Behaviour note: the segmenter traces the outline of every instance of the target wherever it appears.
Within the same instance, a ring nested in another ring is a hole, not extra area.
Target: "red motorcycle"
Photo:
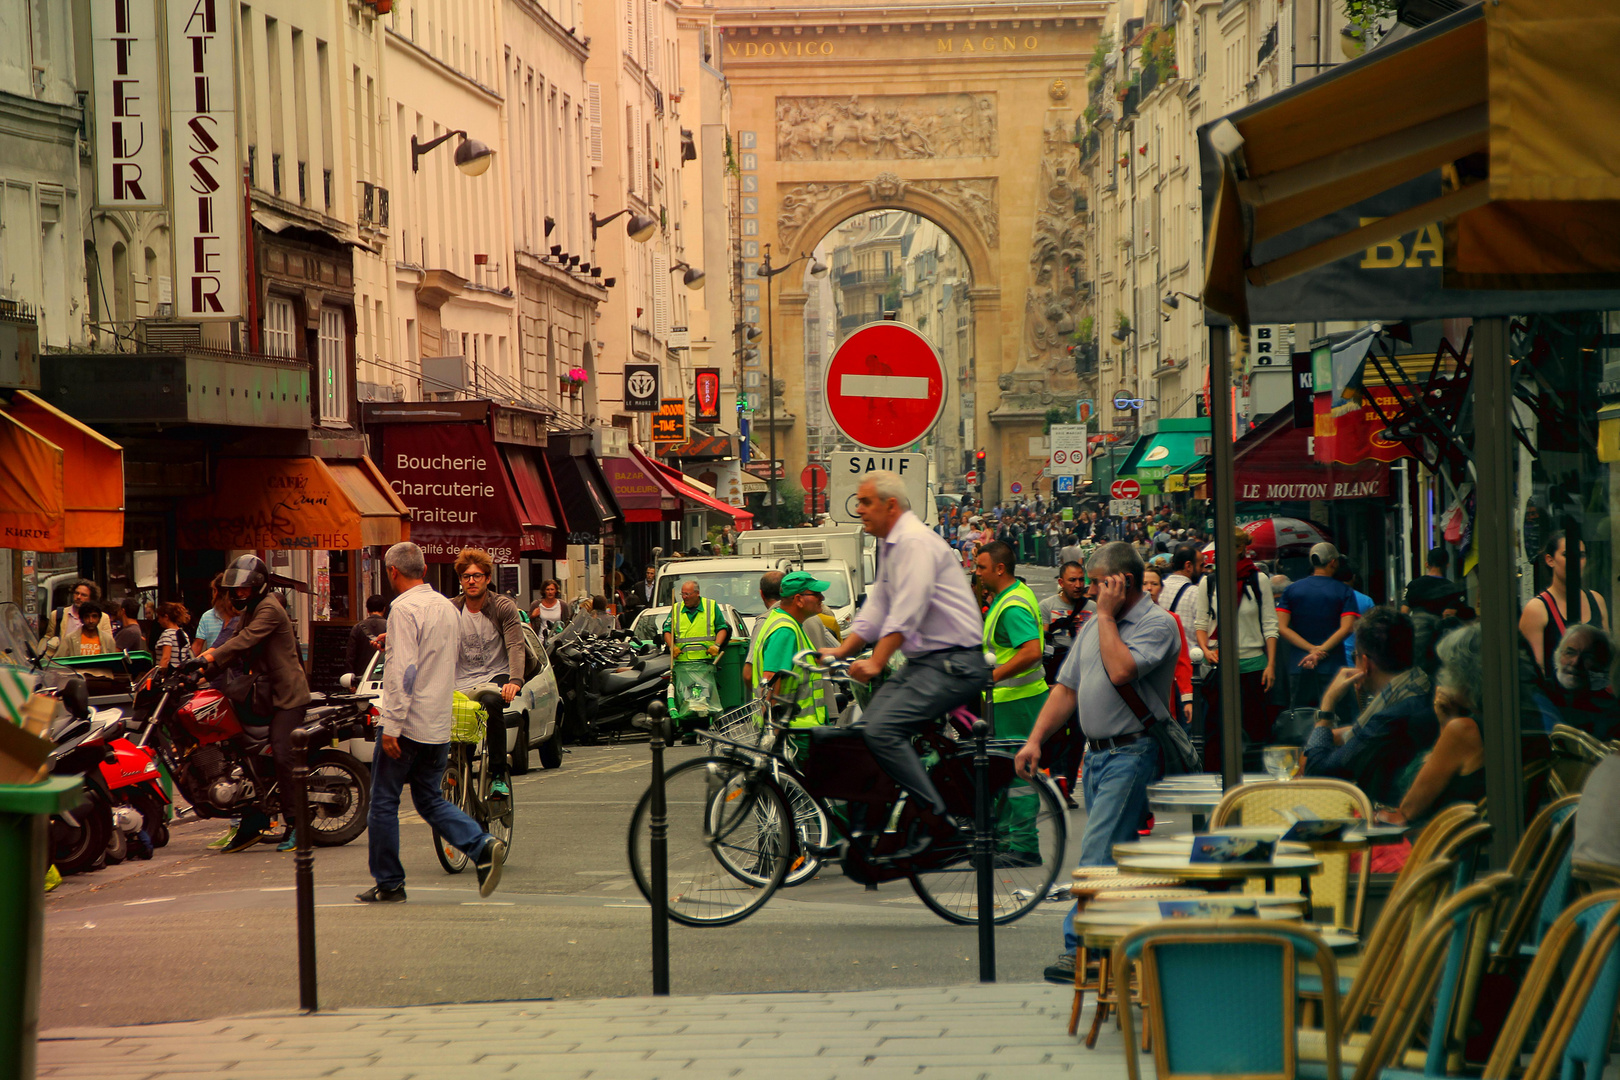
[[[135,746],[158,753],[177,787],[200,817],[231,818],[255,811],[289,822],[292,815],[279,789],[269,736],[268,718],[259,718],[224,693],[202,681],[200,663],[194,662],[178,667],[154,668],[136,685],[133,723],[142,733]],[[307,789],[313,843],[322,846],[339,846],[353,841],[365,830],[369,803],[370,771],[355,757],[333,746],[310,749]],[[371,735],[375,711],[369,698],[356,695],[314,696],[304,724],[324,723],[333,731],[334,741]]]
[[[63,875],[90,870],[131,858],[146,859],[168,842],[167,809],[169,801],[161,786],[159,771],[152,756],[126,739],[123,715],[116,709],[91,710],[83,679],[68,679],[58,692],[67,714],[53,725],[51,763],[54,774],[83,776],[84,796],[79,806],[51,818],[49,834],[52,861]]]

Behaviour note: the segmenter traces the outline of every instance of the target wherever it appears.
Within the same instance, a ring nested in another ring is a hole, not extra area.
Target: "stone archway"
[[[752,274],[767,242],[776,266],[810,250],[835,226],[854,214],[894,208],[928,218],[952,236],[972,268],[974,433],[989,453],[987,497],[1003,498],[1017,479],[1029,490],[1045,461],[1030,439],[1041,435],[1047,407],[1072,408],[1081,391],[1067,349],[1088,271],[1081,242],[1083,212],[1072,132],[1083,103],[1085,71],[1107,4],[1094,0],[1041,3],[1041,18],[939,20],[936,7],[904,2],[847,13],[803,2],[762,11],[750,0],[716,0],[716,57],[732,88],[732,162],[740,180],[744,318],[764,323],[763,282]],[[803,329],[806,294],[798,273],[776,279],[771,328],[779,385],[777,438],[788,476],[796,476],[805,459]]]

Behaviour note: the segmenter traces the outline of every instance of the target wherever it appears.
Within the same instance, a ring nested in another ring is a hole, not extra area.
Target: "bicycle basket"
[[[765,729],[763,722],[763,701],[752,699],[741,706],[723,713],[711,722],[710,730],[713,734],[753,747],[760,746]]]
[[[479,744],[483,742],[486,732],[486,709],[476,701],[458,690],[453,696],[452,711],[453,724],[450,741],[457,742]]]

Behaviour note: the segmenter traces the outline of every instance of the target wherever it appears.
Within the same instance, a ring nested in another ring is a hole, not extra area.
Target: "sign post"
[[[860,328],[841,344],[826,368],[824,391],[829,414],[840,432],[857,444],[879,452],[897,451],[916,443],[932,429],[943,411],[946,386],[944,368],[932,345],[918,331],[902,323],[884,321]]]

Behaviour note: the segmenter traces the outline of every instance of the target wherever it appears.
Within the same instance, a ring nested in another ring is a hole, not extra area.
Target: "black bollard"
[[[993,875],[994,841],[989,809],[988,776],[988,740],[992,730],[991,724],[981,719],[973,724],[974,754],[975,863],[978,891],[978,929],[980,982],[993,984],[996,980],[993,893]]]
[[[669,996],[669,951],[667,849],[667,813],[663,756],[666,742],[668,708],[662,701],[654,701],[647,708],[653,719],[650,739],[652,762],[650,853],[652,928],[652,964],[653,992],[655,996]]]
[[[324,728],[313,727],[293,729],[290,740],[297,753],[292,772],[293,789],[289,800],[293,807],[295,834],[295,884],[300,1000],[300,1008],[307,1013],[318,1012],[314,900],[313,861],[307,793],[308,749],[311,741],[324,735]]]

